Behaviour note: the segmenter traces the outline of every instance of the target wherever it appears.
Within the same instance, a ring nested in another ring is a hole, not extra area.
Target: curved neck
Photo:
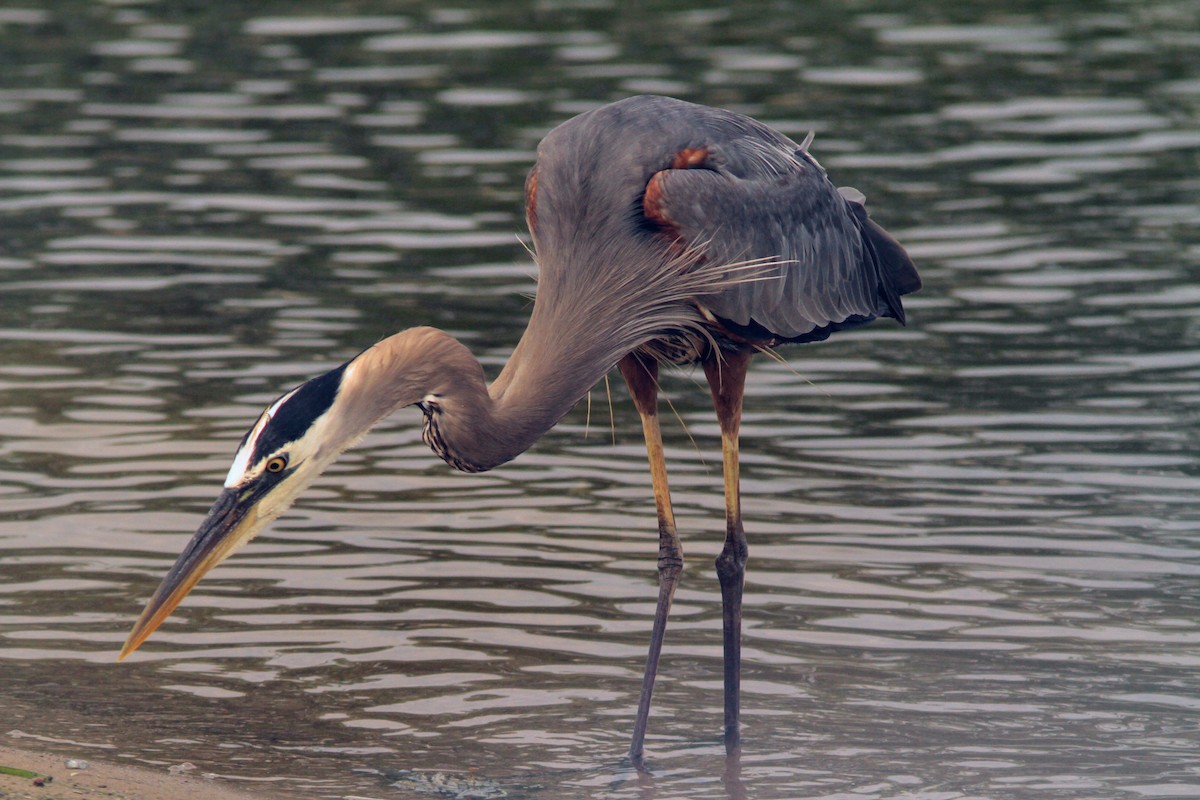
[[[618,247],[599,263],[620,265],[616,275],[573,263],[541,266],[537,298],[524,334],[497,378],[488,386],[481,366],[465,346],[446,333],[433,328],[415,328],[393,335],[366,351],[350,365],[348,383],[360,380],[370,384],[361,392],[367,409],[357,417],[364,430],[397,407],[421,403],[427,415],[426,439],[447,462],[467,471],[483,471],[505,463],[529,448],[554,425],[624,356],[666,332],[689,331],[707,337],[694,299],[743,280],[720,263],[706,264],[695,253],[643,252],[616,236]]]
[[[453,466],[466,471],[487,471],[522,454],[556,424],[612,365],[606,362],[589,370],[562,367],[581,360],[565,358],[564,342],[553,348],[529,346],[529,336],[524,337],[494,383],[488,387],[481,365],[465,346],[443,331],[426,327],[406,330],[382,340],[349,363],[339,402],[343,407],[337,417],[345,428],[337,438],[349,447],[384,416],[403,406],[419,404],[426,415],[425,439],[437,453]]]

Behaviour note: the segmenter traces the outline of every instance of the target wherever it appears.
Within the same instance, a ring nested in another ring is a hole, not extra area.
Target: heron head
[[[195,534],[159,586],[127,638],[118,660],[130,654],[163,622],[207,572],[253,538],[290,506],[297,496],[356,438],[346,430],[343,410],[338,401],[347,380],[349,365],[343,365],[281,396],[266,409],[243,438],[221,492]]]
[[[487,405],[490,401],[482,367],[466,348],[446,333],[426,326],[401,331],[376,343],[345,364],[307,382],[278,398],[264,411],[241,441],[221,492],[199,528],[158,587],[127,639],[117,660],[126,658],[162,623],[207,572],[253,538],[285,510],[344,450],[357,442],[376,423],[397,408],[423,403],[427,415],[436,414],[444,420],[458,417],[488,421]],[[534,441],[520,429],[509,440],[500,435],[508,429],[492,427],[480,435],[474,427],[459,436],[475,448],[474,459],[465,459],[473,466],[503,464]],[[454,433],[460,429],[450,426],[444,432]]]

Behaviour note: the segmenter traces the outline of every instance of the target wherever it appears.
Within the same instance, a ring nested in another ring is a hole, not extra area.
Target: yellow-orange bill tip
[[[167,618],[200,580],[221,558],[210,558],[198,563],[186,572],[179,570],[179,562],[168,574],[148,604],[130,632],[117,658],[118,663],[135,651]]]
[[[118,662],[123,660],[137,649],[167,618],[189,593],[205,574],[253,536],[262,527],[254,510],[253,501],[243,501],[234,490],[225,490],[218,498],[204,521],[162,581],[130,632],[117,658]]]

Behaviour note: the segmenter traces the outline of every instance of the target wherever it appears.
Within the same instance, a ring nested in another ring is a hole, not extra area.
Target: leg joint
[[[734,541],[727,541],[725,546],[714,562],[719,577],[723,578],[736,577],[744,574],[748,556],[748,549],[745,540]]]
[[[658,559],[658,568],[661,573],[669,573],[676,575],[681,572],[684,562],[683,552],[676,537],[664,535],[660,537],[660,545]]]

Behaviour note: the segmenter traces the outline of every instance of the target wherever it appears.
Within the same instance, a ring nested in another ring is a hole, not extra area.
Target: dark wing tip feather
[[[922,281],[913,262],[902,245],[886,231],[873,221],[868,218],[864,233],[877,253],[882,271],[890,280],[899,295],[904,295],[919,291],[922,287]]]
[[[844,190],[840,190],[857,222],[865,245],[865,254],[874,260],[880,282],[880,292],[890,315],[905,325],[905,315],[900,296],[918,291],[922,286],[922,282],[914,264],[903,246],[890,234],[869,218],[865,206],[856,199],[847,197]]]

